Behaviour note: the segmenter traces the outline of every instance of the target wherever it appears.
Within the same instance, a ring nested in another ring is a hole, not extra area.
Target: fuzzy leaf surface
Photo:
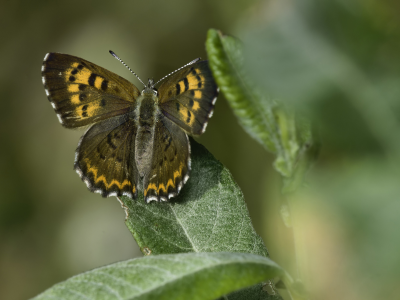
[[[229,171],[202,146],[191,139],[191,160],[192,170],[189,179],[178,196],[168,203],[144,202],[142,194],[137,200],[132,200],[126,197],[120,197],[127,214],[126,224],[130,230],[145,255],[174,253],[195,252],[243,252],[267,256],[268,252],[262,240],[255,231],[252,225],[242,192],[232,177]]]
[[[142,300],[155,299],[174,299],[211,300],[233,291],[276,277],[284,277],[284,271],[275,263],[266,257],[251,254],[237,253],[225,253],[191,253],[167,255],[157,255],[133,259],[103,267],[75,276],[50,288],[43,293],[34,298],[35,300],[56,299],[74,299],[78,300],[97,299],[138,299]],[[259,298],[249,298],[245,297],[240,299],[261,299]],[[275,295],[267,299],[277,299]],[[263,293],[269,295],[264,290]]]

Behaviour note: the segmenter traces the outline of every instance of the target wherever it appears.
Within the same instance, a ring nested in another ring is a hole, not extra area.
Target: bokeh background
[[[398,160],[399,153],[400,65],[400,3],[396,0],[298,0],[291,0],[106,1],[0,1],[1,37],[0,54],[0,150],[0,299],[26,299],[71,276],[90,269],[142,255],[124,223],[124,213],[115,198],[102,199],[99,195],[90,193],[73,170],[74,150],[83,131],[63,129],[44,93],[40,70],[46,52],[62,52],[82,57],[123,76],[139,86],[135,77],[107,52],[112,49],[145,81],[150,77],[159,78],[199,56],[206,58],[204,42],[208,28],[215,28],[239,38],[244,42],[248,73],[270,98],[286,101],[313,121],[321,139],[320,156],[309,173],[304,187],[295,194],[285,198],[280,194],[281,180],[272,166],[274,158],[242,130],[224,98],[220,96],[206,133],[197,140],[229,168],[243,192],[255,227],[264,240],[272,258],[295,276],[303,277],[312,299],[396,299],[400,293],[400,216]],[[291,203],[294,231],[284,225],[280,216],[281,204]]]

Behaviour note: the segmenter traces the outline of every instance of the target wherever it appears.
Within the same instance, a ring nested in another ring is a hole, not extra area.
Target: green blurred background
[[[90,193],[72,168],[75,149],[83,130],[67,130],[60,125],[43,89],[40,70],[46,52],[60,52],[79,56],[121,75],[139,86],[137,79],[108,53],[111,48],[145,81],[149,77],[160,78],[197,57],[206,58],[204,42],[208,28],[215,28],[238,37],[244,42],[248,73],[270,98],[285,100],[314,121],[320,135],[322,147],[319,158],[309,173],[306,186],[290,198],[296,237],[302,241],[294,247],[292,230],[285,227],[279,215],[280,205],[286,201],[280,194],[281,182],[272,165],[274,158],[243,131],[222,95],[218,99],[215,111],[205,134],[197,139],[230,170],[244,193],[255,228],[264,240],[272,258],[293,274],[304,279],[313,299],[357,299],[398,298],[400,274],[400,216],[398,160],[399,153],[400,67],[400,3],[396,0],[301,0],[297,1],[281,0],[191,1],[173,0],[165,1],[1,1],[0,131],[1,135],[0,178],[0,299],[26,299],[71,276],[96,267],[142,255],[124,223],[124,212],[115,198],[104,199],[97,194]],[[296,252],[300,270],[295,268]]]

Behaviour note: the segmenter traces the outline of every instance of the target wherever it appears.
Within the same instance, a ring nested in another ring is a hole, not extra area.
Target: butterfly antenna
[[[202,58],[198,57],[200,58],[197,58],[193,60],[185,65],[170,73],[162,78],[154,84],[153,85],[152,87],[155,87],[158,83],[162,81],[166,78],[177,72],[182,69],[199,61]]]
[[[142,84],[146,87],[146,86],[136,73],[126,64],[116,55],[113,51],[109,50],[110,54],[115,58],[121,62],[124,66],[130,70],[130,72],[134,74]]]

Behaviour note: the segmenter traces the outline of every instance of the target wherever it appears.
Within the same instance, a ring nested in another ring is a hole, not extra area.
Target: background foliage
[[[129,73],[107,53],[111,48],[144,79],[153,76],[157,79],[198,56],[206,57],[204,44],[207,30],[212,27],[237,36],[243,41],[249,77],[272,99],[280,99],[297,108],[316,123],[322,144],[319,160],[310,172],[306,189],[284,200],[280,195],[281,179],[272,166],[275,157],[269,154],[241,128],[223,97],[218,98],[215,112],[205,135],[198,140],[231,171],[243,192],[256,230],[263,237],[272,259],[295,274],[299,273],[306,279],[312,298],[321,299],[354,299],[396,298],[399,293],[400,263],[398,256],[400,243],[397,232],[400,221],[398,158],[399,154],[398,124],[399,120],[400,22],[398,0],[343,1],[290,0],[250,1],[172,1],[95,1],[23,1],[2,3],[0,94],[1,98],[0,131],[2,143],[0,169],[0,299],[25,299],[35,295],[55,283],[92,268],[141,255],[124,223],[124,213],[116,199],[104,199],[89,192],[72,169],[74,150],[83,131],[66,130],[59,125],[56,117],[44,94],[40,76],[40,68],[45,52],[56,51],[81,56],[138,83]],[[297,245],[299,271],[293,265],[294,249],[291,230],[285,227],[279,216],[280,205],[288,200],[297,217],[292,221],[303,243]]]

